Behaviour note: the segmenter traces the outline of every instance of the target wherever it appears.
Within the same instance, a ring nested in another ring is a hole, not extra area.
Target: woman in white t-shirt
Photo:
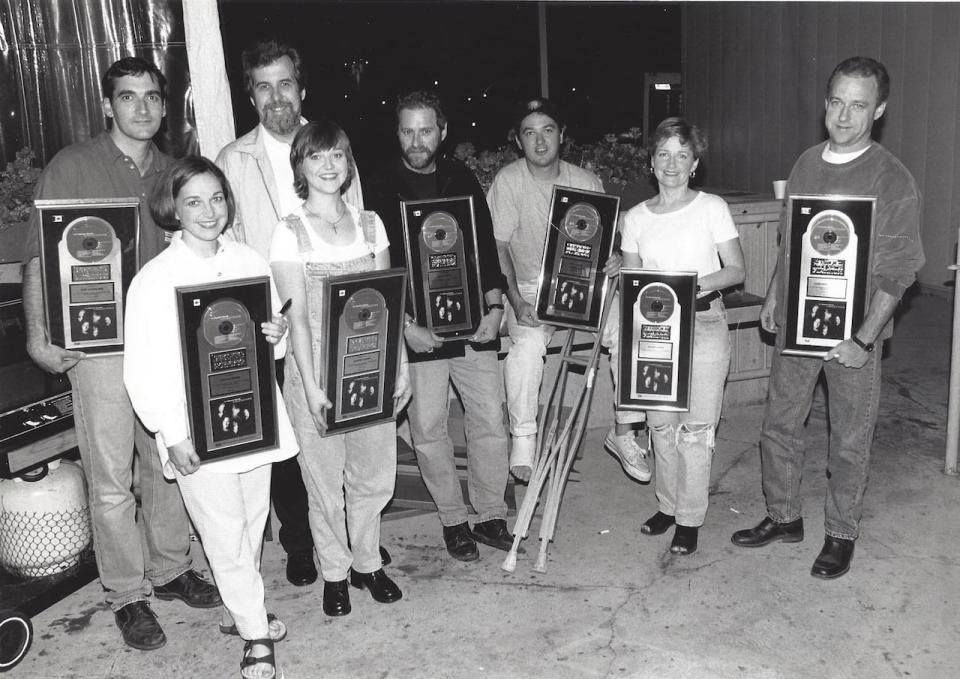
[[[651,166],[659,185],[659,194],[629,210],[623,219],[621,248],[624,268],[698,271],[698,287],[689,412],[648,411],[647,416],[656,457],[656,491],[660,510],[640,527],[644,534],[659,535],[676,523],[670,552],[687,555],[697,549],[698,532],[707,512],[711,462],[722,403],[724,385],[729,368],[730,350],[726,314],[719,291],[743,282],[745,273],[743,255],[736,229],[726,203],[718,197],[688,187],[707,145],[705,135],[696,127],[679,118],[667,118],[657,127],[650,141]]]
[[[355,166],[346,133],[332,121],[315,121],[302,126],[292,142],[290,160],[294,174],[294,187],[305,203],[275,228],[271,249],[271,265],[281,297],[291,300],[289,319],[293,360],[286,360],[284,397],[302,453],[298,456],[308,494],[310,524],[324,581],[323,610],[329,616],[347,615],[351,609],[347,580],[357,588],[367,587],[376,601],[390,603],[401,599],[401,590],[384,572],[380,552],[380,514],[393,495],[396,472],[396,427],[393,421],[327,437],[320,436],[325,427],[325,410],[332,405],[319,381],[320,347],[325,335],[321,303],[323,280],[329,276],[389,268],[389,244],[382,221],[374,212],[359,211],[341,198],[353,177]],[[394,397],[397,413],[411,397],[405,352]],[[363,388],[350,396],[357,399],[368,397]]]

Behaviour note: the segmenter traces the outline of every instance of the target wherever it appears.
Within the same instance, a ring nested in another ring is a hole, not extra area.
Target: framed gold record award
[[[833,347],[851,336],[861,323],[871,294],[871,277],[876,197],[837,195],[790,195],[787,200],[786,263],[787,272],[786,325],[783,354],[822,357]]]
[[[693,272],[622,269],[620,275],[620,311],[618,385],[615,404],[622,409],[684,412],[689,410],[691,370],[695,320],[697,273]]]
[[[398,375],[407,285],[407,273],[402,267],[388,270],[367,272],[330,277],[324,280],[322,319],[327,332],[321,343],[321,356],[318,367],[318,381],[333,406],[326,410],[326,428],[322,436],[338,434],[392,420],[396,417],[393,398]]]
[[[124,347],[124,306],[127,289],[139,266],[138,248],[139,232],[139,198],[76,200],[36,200],[35,205],[38,212],[41,272],[44,297],[45,322],[51,343],[64,348],[98,355],[121,354]]]
[[[544,247],[535,305],[538,320],[553,325],[591,331],[598,331],[605,297],[609,287],[609,280],[602,270],[612,251],[618,221],[620,197],[613,195],[564,187],[554,187],[549,216],[549,227]]]
[[[475,333],[483,314],[483,299],[478,260],[478,248],[472,195],[437,199],[401,202],[405,250],[415,321],[433,331],[442,341],[451,341],[471,336]]]
[[[190,426],[190,435],[201,463],[276,448],[278,443],[274,357],[273,348],[261,332],[260,324],[273,318],[269,277],[262,276],[225,282],[177,287],[175,291],[180,325],[181,350]]]

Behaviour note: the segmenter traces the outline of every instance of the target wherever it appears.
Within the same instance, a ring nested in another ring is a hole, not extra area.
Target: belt
[[[716,290],[701,297],[697,298],[695,307],[696,311],[706,311],[710,309],[711,302],[722,297],[720,291]]]

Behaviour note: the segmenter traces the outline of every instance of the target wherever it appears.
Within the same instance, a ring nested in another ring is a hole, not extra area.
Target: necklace
[[[338,207],[337,219],[335,221],[331,222],[321,215],[312,211],[304,203],[303,208],[307,214],[320,220],[321,224],[328,226],[333,230],[334,234],[338,234],[338,227],[345,215],[346,210],[341,203]]]

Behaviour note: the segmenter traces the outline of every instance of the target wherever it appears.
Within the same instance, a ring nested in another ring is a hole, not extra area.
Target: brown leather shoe
[[[452,526],[443,526],[443,535],[448,553],[454,558],[463,561],[473,561],[479,559],[479,553],[474,539],[467,523],[465,522]]]
[[[206,581],[195,570],[189,570],[164,585],[154,585],[153,591],[156,598],[166,601],[179,599],[191,607],[198,608],[213,608],[222,605],[222,601],[216,586]]]
[[[831,579],[839,577],[848,572],[854,551],[854,541],[826,535],[824,545],[813,565],[811,571],[811,575],[823,579]]]
[[[140,600],[125,605],[114,612],[116,623],[120,630],[124,641],[127,645],[139,650],[154,650],[164,646],[167,640],[154,612],[146,601]]]
[[[361,573],[351,570],[350,579],[351,585],[359,589],[367,588],[375,600],[381,603],[392,603],[402,598],[402,592],[393,580],[387,576],[382,568],[370,573]]]
[[[343,616],[349,614],[352,609],[350,601],[347,579],[338,581],[324,581],[324,587],[322,605],[323,612],[327,615],[334,617]]]
[[[304,586],[312,584],[318,579],[318,572],[314,560],[314,551],[312,547],[308,549],[289,552],[287,556],[286,575],[288,581],[295,586]]]
[[[504,519],[492,519],[487,521],[475,523],[472,529],[472,536],[476,541],[503,551],[510,551],[513,545],[514,537],[507,529],[506,522]]]
[[[804,536],[802,517],[787,523],[778,523],[769,517],[765,517],[758,525],[753,528],[735,532],[731,538],[733,544],[743,547],[761,547],[778,540],[787,543],[801,542]]]

